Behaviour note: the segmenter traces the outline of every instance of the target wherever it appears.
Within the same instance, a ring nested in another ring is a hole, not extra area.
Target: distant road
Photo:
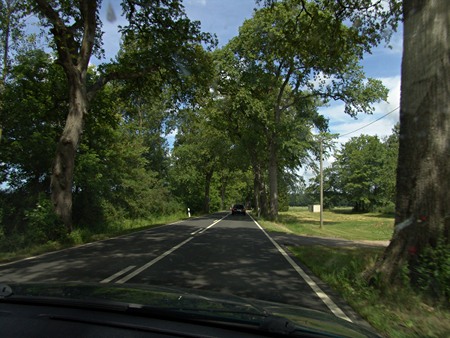
[[[213,291],[251,298],[297,305],[332,313],[347,320],[360,321],[350,308],[337,297],[331,297],[328,287],[314,277],[307,274],[301,264],[291,257],[249,216],[233,216],[225,212],[191,219],[134,233],[116,238],[97,242],[36,257],[31,259],[0,265],[0,282],[70,282],[131,283],[170,286]]]

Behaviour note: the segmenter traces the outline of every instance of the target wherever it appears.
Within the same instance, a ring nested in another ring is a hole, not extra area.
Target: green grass
[[[383,252],[384,247],[330,247],[314,245],[299,247],[288,247],[292,253],[312,270],[314,274],[333,288],[364,318],[381,334],[386,337],[400,338],[413,337],[450,337],[450,312],[448,307],[432,305],[416,291],[407,286],[401,288],[380,290],[368,285],[362,276],[363,272],[372,267]],[[340,209],[324,212],[324,227],[320,229],[319,213],[311,213],[305,208],[292,208],[287,212],[281,212],[276,222],[260,221],[261,225],[267,230],[298,235],[340,238],[352,240],[390,240],[392,233],[394,221],[393,216],[377,213],[355,214],[351,213],[351,209]]]
[[[349,208],[345,209],[338,209],[330,211],[325,210],[323,214],[323,227],[320,229],[320,214],[310,212],[305,208],[295,207],[286,212],[280,212],[277,222],[270,222],[262,220],[260,223],[268,230],[309,236],[327,237],[340,238],[352,240],[389,240],[392,236],[394,220],[394,216],[376,213],[353,214]]]
[[[62,249],[119,236],[137,231],[155,227],[177,221],[187,217],[182,213],[152,218],[133,220],[124,220],[108,226],[98,227],[76,227],[70,234],[58,241],[49,241],[45,243],[37,244],[30,244],[26,245],[26,239],[21,235],[16,235],[15,237],[6,239],[10,243],[7,243],[5,238],[0,244],[0,263],[4,262],[8,262]]]
[[[381,290],[368,286],[361,276],[366,269],[372,266],[376,260],[383,252],[383,248],[327,247],[320,246],[310,246],[306,247],[289,247],[290,251],[303,262],[321,279],[342,295],[345,300],[382,335],[386,337],[404,338],[409,337],[449,337],[450,329],[450,313],[448,309],[427,305],[418,293],[408,287],[399,288],[388,290]]]

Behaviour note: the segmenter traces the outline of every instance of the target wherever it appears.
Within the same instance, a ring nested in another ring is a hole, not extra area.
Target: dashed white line
[[[213,226],[217,223],[217,221],[207,227],[203,229],[200,231],[199,230],[199,234],[201,234],[205,232],[207,230]]]
[[[121,284],[122,284],[139,274],[159,261],[170,254],[190,241],[195,237],[189,237],[189,238],[182,242],[177,245],[151,261],[147,263],[141,267],[117,281],[114,283]]]
[[[156,263],[172,253],[186,244],[194,238],[194,233],[191,233],[192,236],[175,246],[149,262],[115,282],[117,284],[122,284],[126,282],[132,278],[136,276]],[[207,227],[203,229],[199,229],[198,235],[199,234],[203,233],[207,230],[228,216],[228,214],[220,219],[215,221]],[[114,278],[110,279],[113,280]]]
[[[192,235],[194,235],[198,233],[204,229],[202,228],[201,228],[197,229],[197,230],[190,233]]]
[[[100,281],[100,283],[108,283],[122,275],[131,270],[136,267],[134,266],[129,266],[120,271],[107,278],[103,279],[105,280]]]

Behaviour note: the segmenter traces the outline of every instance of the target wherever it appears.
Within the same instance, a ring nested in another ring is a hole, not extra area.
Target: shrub
[[[58,241],[66,237],[66,231],[63,225],[59,221],[56,215],[53,211],[52,205],[50,199],[41,199],[34,209],[25,212],[25,214],[27,225],[24,235],[25,235],[25,242],[30,245],[37,244],[42,244],[51,241]]]
[[[445,243],[441,239],[436,247],[432,247],[430,246],[425,249],[418,258],[416,269],[418,276],[418,287],[435,298],[444,299],[448,306],[450,299],[450,245]]]
[[[378,211],[383,214],[390,215],[394,215],[395,213],[395,204],[391,202],[389,202],[389,203],[381,207],[380,207]]]

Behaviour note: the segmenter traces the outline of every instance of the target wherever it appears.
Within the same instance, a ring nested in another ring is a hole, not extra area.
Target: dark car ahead
[[[236,204],[231,208],[232,215],[239,214],[244,215],[246,214],[246,210],[244,206],[245,205],[240,204]]]

